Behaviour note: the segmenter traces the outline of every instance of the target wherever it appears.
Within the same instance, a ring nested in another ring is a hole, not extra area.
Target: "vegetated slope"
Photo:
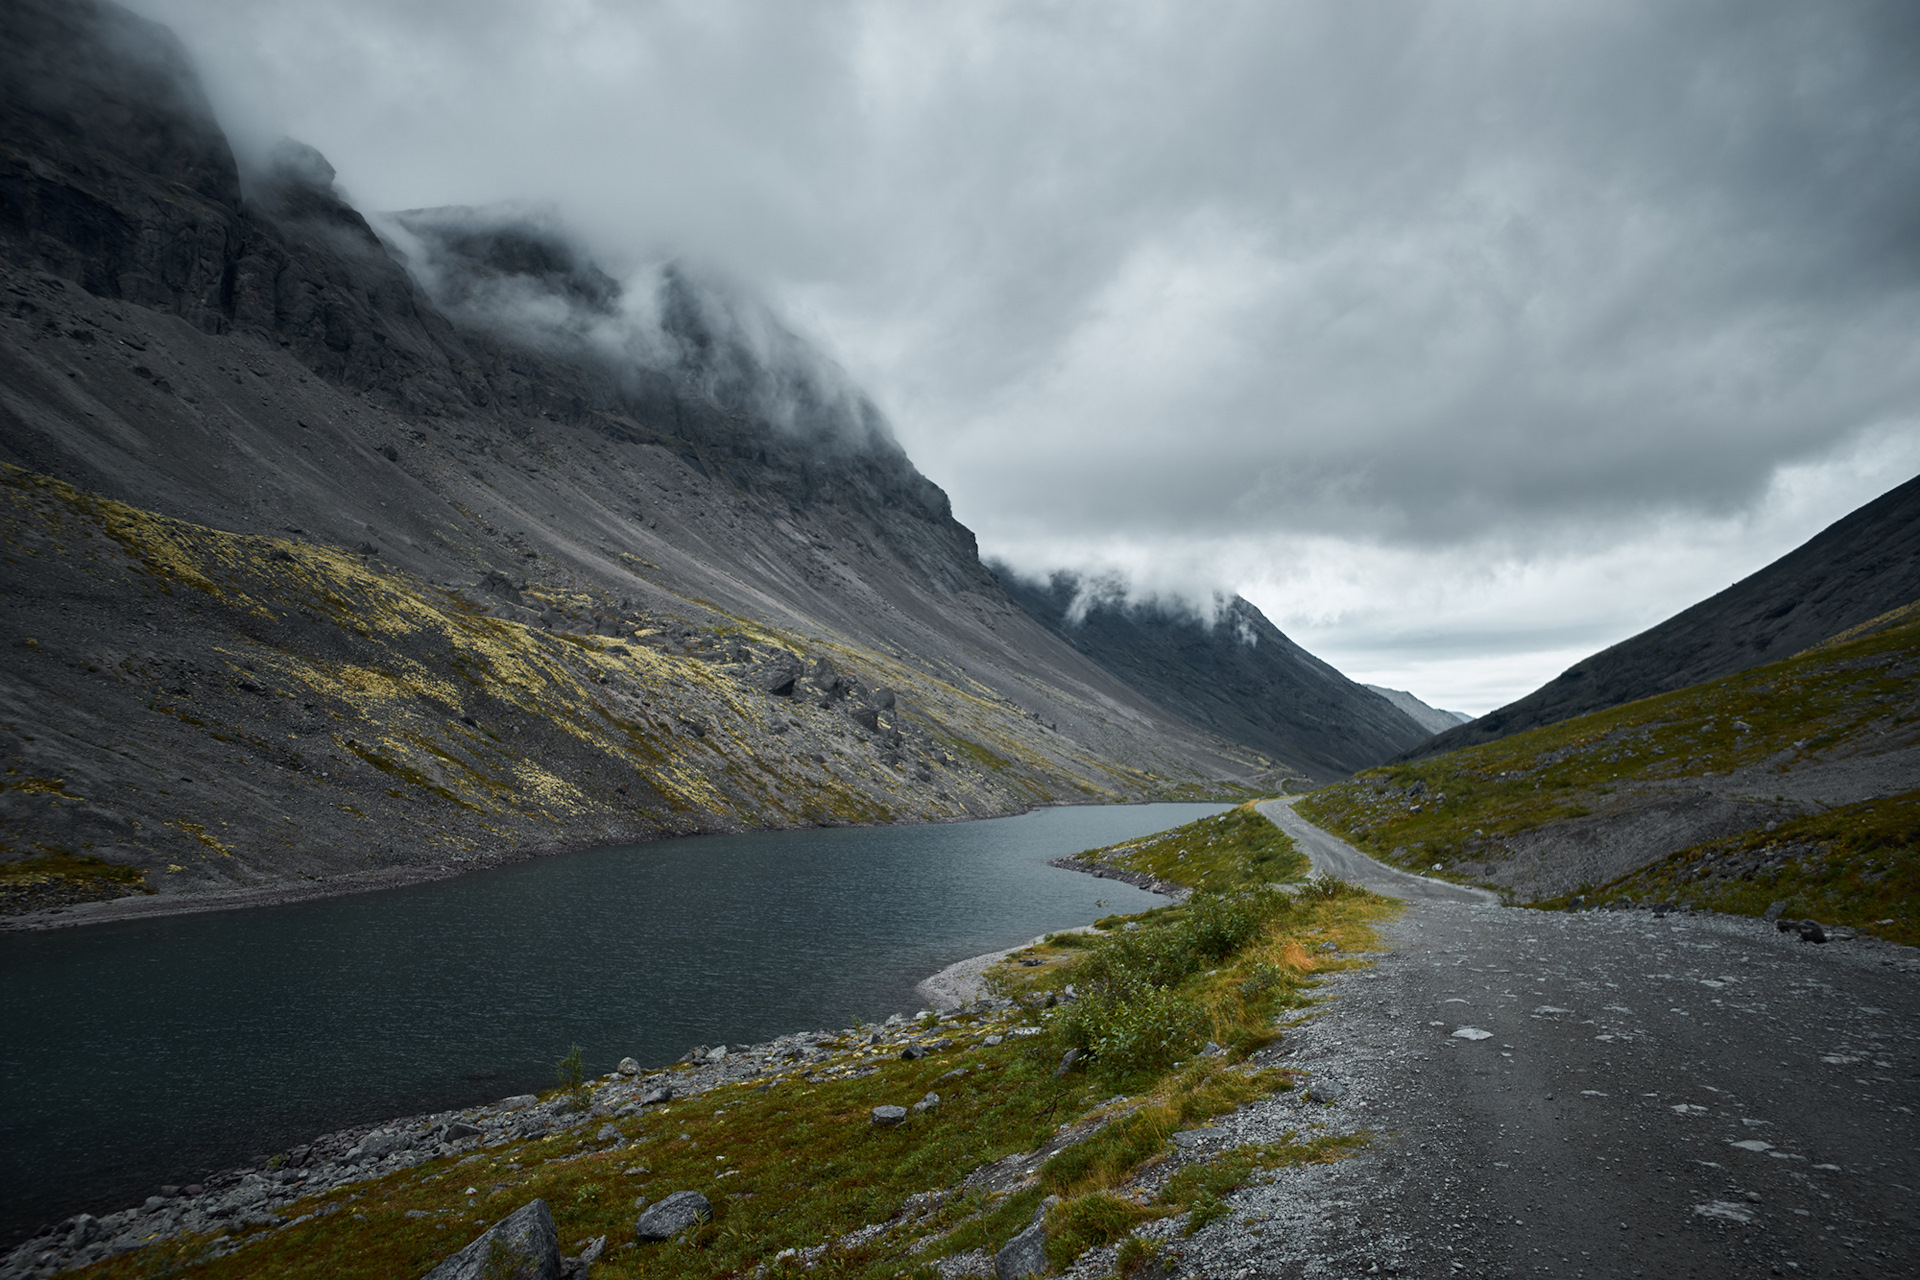
[[[0,9],[0,456],[8,464],[0,741],[14,796],[86,795],[95,814],[49,797],[10,815],[4,856],[93,854],[147,868],[161,890],[427,864],[656,832],[807,822],[974,817],[1051,801],[1145,798],[1273,774],[1274,762],[1151,703],[1012,607],[938,488],[915,470],[868,401],[748,299],[668,267],[633,301],[556,228],[510,215],[441,210],[401,216],[391,245],[337,195],[322,157],[288,145],[246,183],[171,35],[109,4],[23,0]],[[267,747],[316,763],[365,821],[311,822],[311,772]],[[232,853],[189,875],[177,835],[193,826]],[[461,716],[520,735],[489,762]],[[421,848],[418,804],[439,805],[443,840]],[[195,788],[153,799],[173,757]]]
[[[1352,681],[1286,638],[1254,605],[1239,597],[1221,600],[1213,622],[1155,604],[1134,603],[1073,573],[1054,573],[1045,584],[1026,580],[998,565],[994,571],[1018,607],[1094,661],[1157,702],[1224,735],[1262,750],[1317,780],[1327,780],[1382,761],[1429,736],[1430,732],[1378,693]]]
[[[1920,792],[1920,602],[1886,614],[1799,655],[1706,683],[1414,763],[1394,764],[1316,793],[1300,803],[1302,812],[1390,863],[1500,888],[1522,900],[1554,902],[1582,892],[1597,900],[1650,892],[1733,911],[1760,912],[1774,901],[1904,941],[1920,941]]]
[[[1432,707],[1408,691],[1392,689],[1374,684],[1363,684],[1366,688],[1386,699],[1430,733],[1439,733],[1470,721],[1474,718],[1464,713]]]
[[[1723,591],[1652,628],[1580,662],[1548,684],[1517,701],[1412,748],[1401,759],[1424,758],[1700,682],[1790,656],[1829,636],[1920,597],[1920,476],[1845,516],[1793,551]]]

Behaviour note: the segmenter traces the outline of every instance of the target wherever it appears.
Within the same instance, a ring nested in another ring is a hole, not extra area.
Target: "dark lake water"
[[[183,1182],[346,1125],[483,1101],[553,1085],[553,1063],[577,1042],[594,1074],[630,1054],[648,1066],[668,1062],[694,1043],[745,1042],[916,1011],[915,983],[954,961],[1158,900],[1126,885],[1044,866],[1047,859],[1192,821],[1222,805],[1062,807],[977,823],[697,837],[560,856],[434,884],[291,906],[148,920],[0,938],[0,1236],[9,1245],[45,1220],[136,1203],[162,1182]]]

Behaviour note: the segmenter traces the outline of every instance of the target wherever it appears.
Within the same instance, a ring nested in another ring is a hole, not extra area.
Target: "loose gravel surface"
[[[1751,918],[1634,912],[1550,913],[1442,900],[1443,886],[1382,867],[1316,829],[1302,844],[1323,870],[1339,865],[1386,892],[1408,880],[1429,890],[1382,932],[1388,948],[1372,966],[1329,976],[1324,1009],[1288,1034],[1273,1059],[1306,1070],[1335,1101],[1282,1093],[1177,1141],[1180,1161],[1316,1125],[1376,1135],[1366,1152],[1338,1164],[1287,1169],[1252,1182],[1230,1198],[1231,1213],[1187,1238],[1169,1221],[1165,1268],[1171,1276],[1915,1276],[1920,1265],[1920,953],[1864,937],[1819,947]]]

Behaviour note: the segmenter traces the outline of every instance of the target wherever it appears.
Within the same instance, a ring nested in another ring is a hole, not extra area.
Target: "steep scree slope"
[[[400,869],[432,875],[455,862],[665,832],[807,822],[975,817],[1045,802],[1142,798],[1271,775],[1274,762],[1154,704],[1011,606],[937,488],[914,469],[869,403],[750,304],[670,269],[631,312],[660,318],[650,331],[633,327],[613,283],[548,226],[462,210],[404,216],[393,249],[333,191],[331,168],[310,149],[287,145],[246,181],[171,35],[110,5],[23,0],[0,9],[0,413],[7,634],[0,641],[8,859],[97,856],[142,869],[160,892]]]

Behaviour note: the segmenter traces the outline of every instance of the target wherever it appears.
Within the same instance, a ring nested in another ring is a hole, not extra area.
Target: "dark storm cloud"
[[[1023,566],[1121,567],[1159,588],[1307,584],[1272,567],[1308,554],[1353,568],[1391,556],[1471,597],[1491,556],[1530,582],[1542,559],[1599,564],[1658,527],[1669,546],[1736,548],[1793,541],[1906,476],[1920,459],[1920,163],[1920,8],[1908,3],[1701,2],[1165,4],[614,3],[610,0],[138,0],[138,8],[175,25],[208,72],[216,105],[241,136],[292,133],[321,147],[363,207],[551,201],[619,275],[686,253],[757,283],[878,397],[907,447],[983,540]],[[1832,510],[1781,507],[1782,476],[1837,466]],[[1758,567],[1732,561],[1661,579],[1683,594]],[[1348,595],[1331,590],[1300,613],[1332,618]],[[1581,624],[1618,638],[1629,619],[1617,612]],[[1500,628],[1469,609],[1460,635]],[[1803,514],[1790,538],[1767,510]],[[1742,520],[1767,526],[1764,538],[1728,535]]]

